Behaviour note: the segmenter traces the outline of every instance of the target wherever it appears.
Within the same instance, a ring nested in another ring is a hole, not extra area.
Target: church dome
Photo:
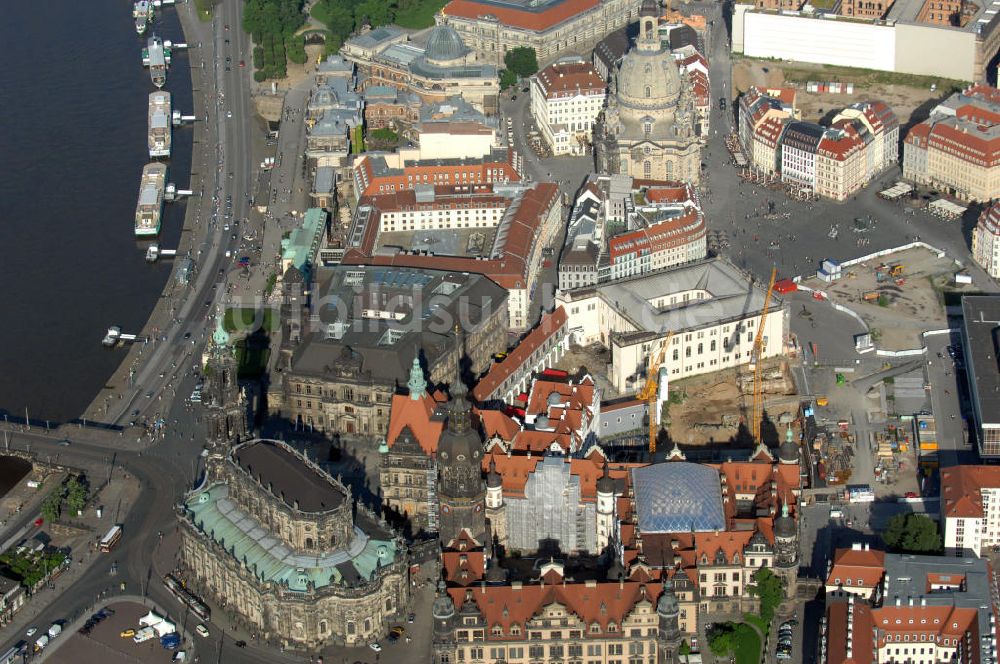
[[[437,25],[431,32],[426,45],[424,56],[429,63],[441,66],[445,66],[453,64],[461,64],[469,51],[455,29],[447,25]]]
[[[640,48],[633,48],[622,60],[617,76],[616,94],[619,104],[632,108],[653,111],[658,114],[668,109],[672,110],[677,105],[681,90],[681,82],[678,67],[673,57],[669,52],[658,49],[654,51]]]

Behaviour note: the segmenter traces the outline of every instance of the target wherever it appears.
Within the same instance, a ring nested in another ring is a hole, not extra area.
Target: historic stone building
[[[485,537],[485,490],[481,468],[483,442],[465,385],[457,371],[450,384],[450,399],[446,401],[441,393],[430,395],[419,360],[415,359],[410,374],[408,393],[394,396],[387,438],[380,447],[381,459],[380,480],[385,505],[409,518],[414,531],[438,532],[443,543],[448,543],[464,531],[481,542]]]
[[[208,441],[212,444],[232,444],[245,439],[248,435],[248,408],[246,400],[238,382],[238,365],[234,349],[229,342],[229,336],[224,327],[221,313],[217,320],[217,326],[207,353],[205,385],[202,397],[202,404],[205,409],[205,416]]]
[[[407,41],[404,33],[393,27],[381,27],[348,39],[341,51],[346,59],[356,63],[364,76],[361,85],[366,88],[373,86],[388,86],[417,95],[426,103],[442,102],[450,97],[459,96],[482,112],[491,114],[497,111],[499,91],[498,71],[491,60],[482,60],[466,46],[459,34],[451,26],[439,25],[432,29],[424,46]]]
[[[436,397],[429,393],[419,358],[415,357],[411,367],[407,394],[398,394],[393,396],[388,433],[378,449],[381,457],[380,480],[383,504],[409,519],[413,531],[438,532],[437,476],[436,453],[438,441],[444,428],[443,396]]]
[[[392,394],[406,382],[413,356],[419,356],[433,384],[447,383],[455,372],[461,353],[454,328],[459,322],[469,347],[470,372],[478,376],[491,366],[493,354],[507,349],[507,295],[504,289],[481,275],[389,266],[342,266],[318,271],[314,294],[306,294],[289,283],[282,323],[287,332],[283,335],[279,371],[274,373],[268,398],[270,411],[309,429],[347,435],[386,436]]]
[[[687,74],[682,75],[675,57],[662,44],[657,31],[658,6],[655,0],[644,0],[640,12],[640,33],[633,48],[623,59],[610,84],[611,93],[601,126],[595,132],[595,148],[600,172],[629,175],[635,178],[688,181],[697,184],[700,176],[701,154],[701,140],[697,135],[698,112],[696,108],[692,82]]]
[[[483,440],[474,417],[472,405],[462,376],[459,372],[450,386],[450,399],[446,407],[447,425],[439,440],[437,456],[438,462],[438,482],[437,489],[440,514],[439,534],[442,542],[448,543],[457,538],[464,532],[481,542],[486,538],[485,513],[485,489],[480,465],[483,452]]]
[[[185,497],[178,515],[181,527],[181,563],[190,585],[235,613],[246,628],[261,635],[262,640],[300,648],[319,648],[329,644],[357,645],[384,637],[389,622],[405,613],[409,598],[408,556],[403,542],[363,506],[354,504],[350,489],[283,442],[257,439],[228,449],[216,446],[208,458],[206,482]]]
[[[487,578],[467,585],[451,578],[441,582],[432,610],[434,626],[432,660],[436,664],[451,664],[457,662],[507,662],[511,664],[573,662],[618,662],[668,664],[684,661],[678,655],[682,634],[679,628],[680,603],[672,580],[657,581],[644,573],[628,578],[600,580],[571,578],[561,562],[550,560],[541,564],[537,574],[531,580],[507,582],[487,569]]]
[[[623,27],[636,18],[640,0],[491,0],[452,0],[436,15],[436,22],[454,27],[467,46],[475,50],[480,60],[503,66],[505,53],[517,47],[529,47],[535,50],[539,64],[544,65],[559,57],[570,54],[588,55],[598,41],[613,31]]]

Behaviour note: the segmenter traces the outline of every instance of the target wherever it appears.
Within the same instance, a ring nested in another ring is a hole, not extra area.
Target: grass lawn
[[[215,0],[195,0],[195,4],[197,9],[197,13],[200,20],[204,22],[208,22],[212,20],[215,2]]]
[[[744,630],[740,630],[739,638],[734,639],[734,653],[737,664],[759,664],[761,647],[760,639],[755,631],[748,627]]]
[[[766,635],[769,631],[767,622],[761,617],[755,614],[745,613],[743,617],[745,622],[753,624],[760,630],[762,634]]]
[[[266,332],[276,331],[279,323],[273,309],[268,308],[261,311],[251,308],[231,308],[226,310],[223,321],[224,328],[228,333],[238,332],[244,335],[248,335],[258,329],[262,329]]]
[[[447,2],[447,0],[423,0],[423,1],[406,10],[402,10],[397,13],[393,22],[402,27],[412,29],[421,29],[434,25],[434,16]]]

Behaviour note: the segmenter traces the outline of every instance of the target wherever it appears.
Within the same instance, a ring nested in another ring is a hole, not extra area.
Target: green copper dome
[[[229,342],[229,335],[224,326],[224,316],[221,312],[217,317],[217,323],[216,328],[213,334],[213,341],[216,346],[220,347],[226,347]]]

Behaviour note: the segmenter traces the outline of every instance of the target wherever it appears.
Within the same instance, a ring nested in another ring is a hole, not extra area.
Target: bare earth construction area
[[[926,331],[947,327],[943,291],[972,292],[971,286],[956,287],[953,281],[957,268],[953,260],[923,248],[913,248],[874,259],[845,268],[843,278],[829,285],[814,277],[805,281],[803,285],[825,292],[831,301],[848,308],[860,315],[868,327],[878,348],[892,351],[919,348],[923,345],[921,334]],[[894,266],[902,266],[896,275],[890,274]]]

